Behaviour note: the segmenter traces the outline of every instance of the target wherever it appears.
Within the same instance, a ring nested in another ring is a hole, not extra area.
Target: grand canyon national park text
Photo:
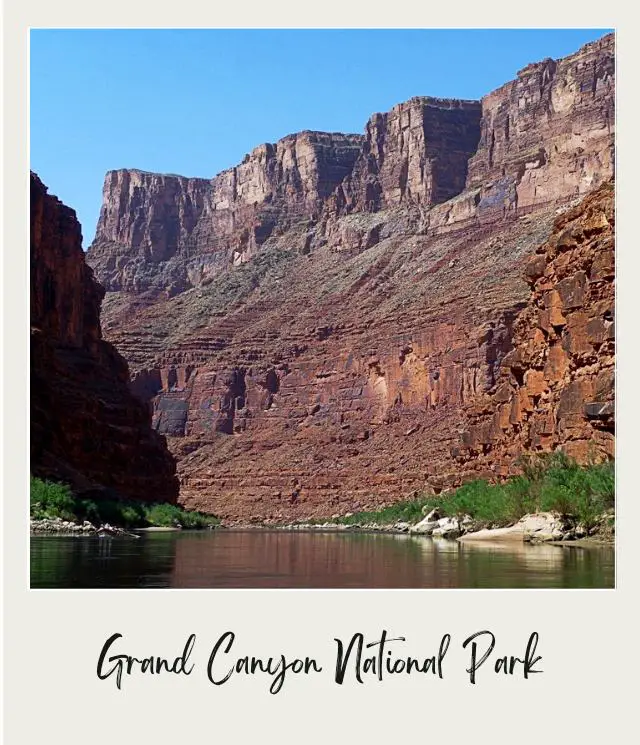
[[[384,629],[378,639],[370,641],[360,632],[355,633],[346,641],[335,637],[336,651],[334,667],[329,669],[336,684],[341,685],[350,677],[362,684],[368,681],[384,682],[392,675],[425,675],[435,679],[444,679],[445,659],[453,638],[448,634],[443,635],[435,653],[413,656],[405,652],[407,639],[402,636],[392,636]],[[247,654],[232,631],[225,631],[213,645],[206,664],[206,677],[211,684],[218,686],[232,682],[236,675],[265,676],[269,692],[274,695],[282,690],[286,680],[298,675],[322,674],[326,666],[313,657],[307,656],[288,658],[283,654],[263,657]],[[178,676],[190,676],[196,669],[196,634],[190,634],[181,654],[172,659],[156,655],[137,657],[130,653],[130,646],[120,633],[115,633],[106,640],[100,652],[97,664],[97,675],[100,680],[113,679],[118,689],[122,689],[125,676],[172,674]],[[480,677],[479,670],[485,666],[488,673],[516,676],[528,681],[532,674],[544,672],[540,667],[542,657],[536,654],[539,640],[538,632],[531,632],[519,656],[508,654],[497,645],[496,635],[488,630],[480,630],[468,636],[462,643],[462,647],[469,650],[468,665],[465,669],[469,682],[475,685]]]

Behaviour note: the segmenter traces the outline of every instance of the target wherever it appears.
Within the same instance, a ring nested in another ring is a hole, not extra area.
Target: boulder
[[[566,532],[566,528],[562,519],[558,514],[549,512],[526,515],[522,518],[516,526],[520,526],[523,533],[524,540],[528,542],[535,542],[557,540],[561,540]]]
[[[439,527],[439,522],[436,520],[429,519],[429,515],[423,519],[423,520],[409,528],[409,533],[414,534],[431,535],[435,529]]]
[[[438,521],[438,526],[432,531],[432,536],[452,539],[460,537],[460,527],[457,518],[444,518]]]

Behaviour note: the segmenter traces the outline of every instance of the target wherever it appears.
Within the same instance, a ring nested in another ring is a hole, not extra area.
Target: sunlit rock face
[[[477,152],[470,160],[467,186],[482,186],[484,196],[478,208],[491,208],[497,201],[507,209],[525,208],[566,195],[583,195],[613,175],[614,86],[615,82],[614,36],[610,34],[584,47],[575,54],[556,61],[549,59],[529,65],[519,72],[517,78],[482,99],[481,137]]]
[[[503,358],[495,383],[487,396],[480,397],[468,411],[472,425],[464,433],[460,460],[475,463],[510,463],[518,453],[525,451],[550,451],[559,447],[581,462],[615,455],[615,409],[614,400],[615,344],[614,231],[615,225],[613,184],[607,183],[593,192],[579,205],[558,218],[549,240],[540,246],[524,269],[532,289],[527,305],[517,317],[513,328],[510,351]]]
[[[379,506],[428,487],[437,491],[478,475],[493,477],[509,471],[518,449],[564,446],[581,458],[589,428],[599,431],[598,452],[611,452],[611,425],[597,405],[609,406],[613,393],[599,377],[613,359],[609,341],[593,348],[594,335],[611,334],[607,315],[596,330],[598,311],[565,304],[604,302],[613,282],[608,275],[596,286],[590,274],[605,254],[588,240],[574,269],[554,258],[549,298],[539,308],[550,316],[536,334],[540,355],[505,389],[505,363],[521,343],[520,333],[536,292],[530,261],[541,263],[548,243],[585,197],[613,177],[614,38],[611,34],[564,59],[530,65],[514,80],[477,102],[418,97],[371,117],[362,136],[304,132],[255,149],[241,164],[207,181],[132,172],[107,174],[102,216],[87,259],[108,289],[103,305],[103,329],[132,366],[132,389],[152,407],[154,427],[166,436],[177,458],[182,502],[235,520],[292,519]],[[504,406],[523,386],[520,420],[512,424]],[[544,423],[533,424],[539,402],[548,402]],[[494,415],[502,418],[490,434],[477,434]],[[600,383],[585,383],[595,363]],[[613,222],[607,217],[603,235],[613,236]]]
[[[150,290],[162,295],[172,295],[206,281],[227,268],[248,261],[270,236],[280,234],[295,224],[301,229],[316,218],[325,200],[351,169],[360,149],[363,136],[310,132],[302,132],[256,148],[238,165],[209,180],[125,170],[109,172],[105,178],[102,207],[95,238],[88,252],[89,261],[107,290],[142,292]]]

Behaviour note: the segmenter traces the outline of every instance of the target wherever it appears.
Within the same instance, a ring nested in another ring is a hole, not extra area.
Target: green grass
[[[553,511],[582,524],[588,529],[594,526],[601,514],[614,506],[615,492],[614,461],[586,466],[580,466],[561,452],[551,454],[531,456],[520,459],[521,475],[513,477],[500,484],[492,484],[484,480],[472,481],[449,493],[436,497],[422,496],[415,500],[401,502],[377,511],[355,513],[348,517],[337,518],[334,522],[345,524],[359,524],[391,525],[397,522],[417,523],[429,509],[438,508],[442,515],[461,518],[466,515],[478,521],[495,525],[506,525],[516,521],[526,514],[541,511]]]
[[[181,526],[186,529],[197,529],[213,527],[219,524],[219,518],[199,512],[183,510],[180,506],[165,503],[149,504],[137,501],[113,498],[95,499],[84,498],[74,494],[68,485],[44,480],[31,476],[30,483],[30,511],[32,519],[57,518],[79,522],[87,520],[96,525],[108,523],[122,528],[165,527]]]

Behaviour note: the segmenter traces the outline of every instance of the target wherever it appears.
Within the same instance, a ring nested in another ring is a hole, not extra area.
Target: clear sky
[[[558,58],[603,35],[607,30],[574,30],[32,30],[31,35],[30,121],[31,167],[55,195],[75,210],[83,226],[85,249],[93,237],[100,206],[103,176],[109,169],[130,168],[208,178],[237,163],[256,146],[304,129],[361,133],[369,116],[416,95],[477,99],[515,77],[519,68],[547,57]]]

